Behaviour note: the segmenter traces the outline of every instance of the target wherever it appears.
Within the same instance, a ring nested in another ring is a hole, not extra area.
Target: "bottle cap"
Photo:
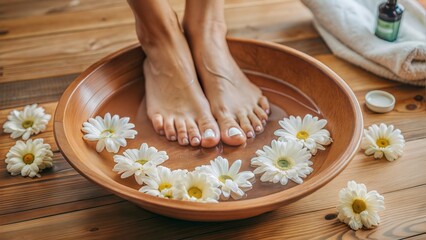
[[[392,111],[395,105],[395,97],[391,94],[385,91],[379,90],[374,90],[369,92],[365,95],[365,99],[367,107],[371,110],[378,113],[384,113]]]

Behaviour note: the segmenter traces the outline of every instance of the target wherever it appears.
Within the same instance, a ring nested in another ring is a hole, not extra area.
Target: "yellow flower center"
[[[221,175],[220,177],[219,175],[219,180],[224,183],[225,183],[227,179],[233,180],[230,176],[226,175]]]
[[[276,165],[279,169],[283,170],[287,170],[292,168],[294,164],[294,162],[290,160],[286,159],[279,159],[276,163]]]
[[[366,210],[367,207],[365,201],[360,199],[357,199],[353,201],[352,206],[354,212],[358,214]]]
[[[198,199],[202,197],[202,190],[197,187],[192,187],[188,189],[188,193],[190,197],[194,197]]]
[[[108,129],[104,129],[106,130],[103,130],[101,134],[105,137],[110,137],[114,134],[114,130]]]
[[[296,136],[298,139],[305,140],[309,137],[309,134],[305,131],[302,130],[298,132]]]
[[[159,185],[158,189],[160,192],[166,189],[170,189],[172,186],[171,184],[167,183],[163,183]],[[173,197],[172,194],[172,193],[173,192],[169,191],[163,195],[165,196],[163,197],[169,198],[169,199]]]
[[[168,193],[163,195],[166,199],[167,198],[171,199],[173,197],[171,193]]]
[[[32,127],[34,123],[32,120],[26,120],[22,122],[22,127],[26,129],[27,128]]]
[[[165,189],[171,188],[173,186],[171,184],[167,183],[163,183],[159,185],[158,190],[161,191]]]
[[[385,138],[380,138],[376,140],[376,143],[379,147],[384,148],[390,145],[389,140]]]
[[[142,159],[139,160],[136,160],[136,162],[141,164],[142,165],[143,165],[149,161]]]
[[[34,156],[32,153],[28,153],[24,155],[23,158],[23,162],[26,164],[32,164],[34,160],[35,157]]]

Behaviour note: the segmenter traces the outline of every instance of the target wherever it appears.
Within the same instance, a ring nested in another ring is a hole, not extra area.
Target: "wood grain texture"
[[[366,125],[383,122],[394,125],[402,130],[407,141],[404,157],[391,163],[383,159],[377,160],[364,156],[360,151],[345,170],[327,185],[311,195],[285,207],[252,219],[223,223],[197,223],[173,220],[150,213],[104,190],[83,178],[62,158],[55,143],[50,121],[47,131],[34,137],[43,137],[55,150],[55,168],[42,174],[42,178],[32,179],[11,176],[6,172],[4,161],[0,162],[0,239],[34,239],[35,235],[52,239],[80,238],[84,239],[133,238],[156,239],[160,237],[171,239],[217,239],[221,238],[304,239],[420,239],[426,239],[425,192],[426,121],[425,89],[412,87],[378,77],[332,55],[313,28],[309,11],[298,0],[228,0],[226,4],[230,36],[276,41],[307,53],[324,63],[341,76],[354,91],[360,103]],[[53,114],[58,96],[71,78],[61,76],[80,73],[91,64],[110,53],[136,42],[131,17],[126,9],[126,2],[119,0],[98,1],[90,0],[1,0],[0,5],[0,83],[6,83],[11,85],[0,85],[0,125],[12,108],[41,101],[49,113]],[[352,231],[334,218],[338,190],[344,186],[349,179],[365,183],[368,188],[377,190],[386,197],[386,210],[381,213],[382,221],[379,227],[372,230]],[[374,89],[382,89],[393,93],[397,100],[395,110],[387,114],[375,114],[365,108],[364,97],[366,92]],[[14,142],[0,130],[0,161]],[[181,18],[184,0],[171,0],[172,4]],[[82,17],[84,21],[73,21],[72,13]],[[123,16],[117,16],[112,9],[118,9]],[[418,0],[425,7],[426,0]],[[32,89],[32,80],[36,90]]]

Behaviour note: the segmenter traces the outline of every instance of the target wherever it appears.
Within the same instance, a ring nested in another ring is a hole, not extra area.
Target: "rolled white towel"
[[[307,0],[301,1],[311,10],[315,17],[314,22],[317,29],[334,54],[365,69],[383,77],[404,82],[415,85],[420,85],[425,86],[426,82],[426,10],[415,0],[400,0],[399,2],[404,6],[405,10],[402,20],[398,39],[394,42],[388,42],[377,37],[374,34],[377,21],[378,7],[384,0]]]

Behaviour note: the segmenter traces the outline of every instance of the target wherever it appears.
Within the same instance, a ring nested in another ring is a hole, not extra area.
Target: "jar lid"
[[[378,113],[384,113],[392,111],[395,105],[395,97],[391,94],[385,91],[379,90],[374,90],[369,92],[365,95],[365,99],[367,107],[371,110]]]

